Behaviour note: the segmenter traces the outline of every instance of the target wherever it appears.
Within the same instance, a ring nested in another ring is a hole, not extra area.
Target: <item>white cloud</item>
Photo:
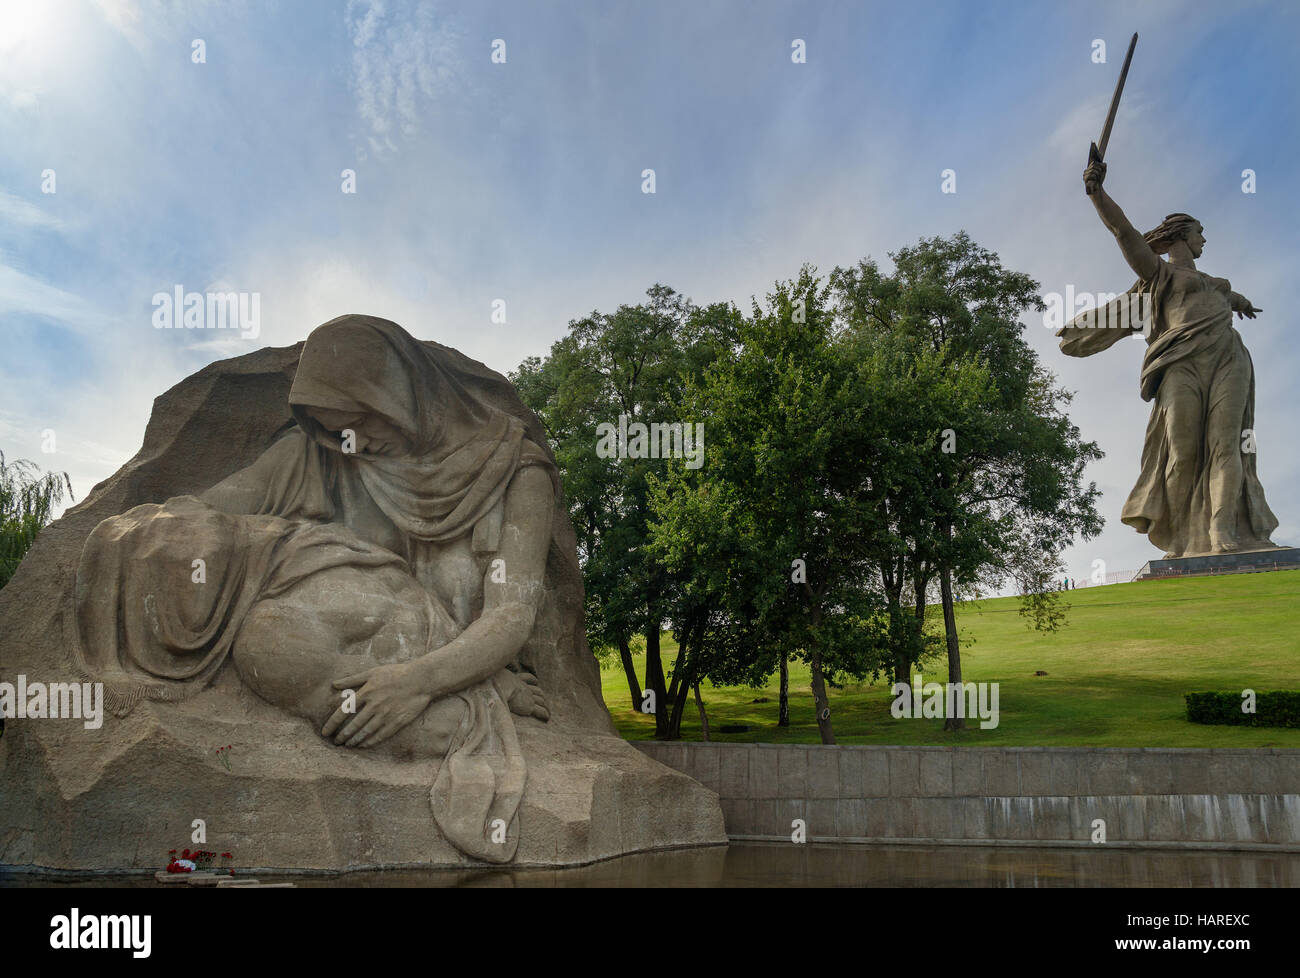
[[[29,202],[0,190],[0,223],[25,227],[58,231],[64,229],[65,223],[62,219],[45,211]]]
[[[367,143],[379,156],[395,151],[400,138],[418,133],[421,117],[430,112],[433,104],[457,90],[463,77],[459,32],[427,2],[410,3],[399,0],[390,5],[381,0],[349,0],[346,18],[353,45],[351,86],[356,98],[358,113],[368,129]]]
[[[112,325],[112,318],[82,297],[58,288],[0,261],[0,313],[38,315],[61,322],[76,331],[88,334],[97,334]]]

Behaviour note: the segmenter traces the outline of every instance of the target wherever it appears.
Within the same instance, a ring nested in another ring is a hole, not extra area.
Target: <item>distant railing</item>
[[[1300,564],[1261,560],[1252,564],[1227,567],[1192,569],[1179,569],[1171,568],[1154,570],[1140,580],[1146,580],[1202,576],[1214,576],[1247,573],[1256,573],[1289,570],[1300,570]],[[1099,586],[1135,582],[1141,569],[1129,569],[1105,573],[1103,581],[1095,581],[1090,578],[1070,579],[1070,590],[1090,588]],[[1061,581],[1057,581],[1053,590],[1067,590]]]
[[[1102,581],[1094,581],[1089,578],[1072,581],[1072,591],[1077,584],[1077,589],[1122,583],[1130,583],[1139,571],[1131,569],[1105,573]]]
[[[1286,570],[1300,570],[1300,565],[1293,563],[1282,564],[1275,561],[1260,561],[1253,564],[1228,567],[1193,569],[1177,569],[1171,568],[1153,570],[1144,580],[1163,578],[1201,576],[1215,576],[1248,573],[1270,572]]]
[[[1254,563],[1240,564],[1234,567],[1217,567],[1183,568],[1168,567],[1155,570],[1139,580],[1160,580],[1166,577],[1216,577],[1220,575],[1239,574],[1262,574],[1273,571],[1300,571],[1300,564],[1292,563],[1280,563],[1276,561],[1258,561]],[[1077,588],[1098,588],[1105,584],[1126,584],[1139,579],[1140,569],[1133,571],[1110,571],[1105,580],[1097,581],[1089,579],[1070,580],[1071,590]]]

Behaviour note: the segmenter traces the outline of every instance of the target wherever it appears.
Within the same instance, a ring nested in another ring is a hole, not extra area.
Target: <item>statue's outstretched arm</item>
[[[1239,319],[1244,318],[1254,319],[1256,313],[1264,311],[1258,307],[1254,307],[1252,302],[1244,296],[1234,291],[1229,291],[1229,301],[1231,309],[1237,313]]]
[[[1085,191],[1091,199],[1103,223],[1114,235],[1126,261],[1142,281],[1149,282],[1155,275],[1159,267],[1160,259],[1148,244],[1141,233],[1135,229],[1120,207],[1104,190],[1102,184],[1105,177],[1106,165],[1094,157],[1084,172]]]

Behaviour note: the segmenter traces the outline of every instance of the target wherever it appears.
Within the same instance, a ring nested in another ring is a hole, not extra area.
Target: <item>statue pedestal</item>
[[[100,730],[86,730],[78,720],[11,720],[0,742],[0,867],[118,873],[156,870],[168,862],[168,850],[193,845],[193,819],[204,819],[207,849],[233,852],[237,872],[347,871],[392,868],[461,868],[484,865],[460,853],[437,829],[429,806],[434,762],[397,760],[384,754],[330,746],[306,722],[286,717],[245,689],[234,675],[225,674],[190,701],[176,704],[145,703],[124,720],[108,717]],[[691,778],[661,764],[618,737],[521,718],[518,731],[529,774],[518,815],[520,842],[512,867],[578,866],[631,853],[727,843],[718,795]],[[233,745],[230,771],[215,759],[216,742]],[[34,677],[51,674],[46,662],[16,664]]]
[[[1161,578],[1239,573],[1249,573],[1293,569],[1300,569],[1300,548],[1280,547],[1263,550],[1151,560],[1134,576],[1133,581]]]

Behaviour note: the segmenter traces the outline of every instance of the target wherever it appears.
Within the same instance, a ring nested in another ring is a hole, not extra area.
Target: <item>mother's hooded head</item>
[[[355,433],[355,451],[360,454],[391,456],[423,456],[457,446],[475,433],[500,423],[504,417],[466,389],[440,359],[437,350],[414,339],[396,323],[376,317],[352,314],[333,319],[312,332],[304,346],[288,403],[299,424],[315,441],[337,450],[341,443],[338,433],[347,428]]]
[[[543,447],[526,439],[526,420],[493,404],[492,382],[475,373],[483,369],[449,349],[416,340],[395,323],[380,318],[353,314],[333,320],[313,330],[304,346],[289,398],[290,408],[307,436],[329,452],[327,458],[354,469],[370,496],[402,532],[422,541],[446,541],[475,528],[501,499],[517,469],[539,464],[549,472],[558,499],[558,473]],[[345,428],[351,428],[356,439],[350,444],[338,435]],[[479,531],[479,543],[486,545],[494,534]]]

